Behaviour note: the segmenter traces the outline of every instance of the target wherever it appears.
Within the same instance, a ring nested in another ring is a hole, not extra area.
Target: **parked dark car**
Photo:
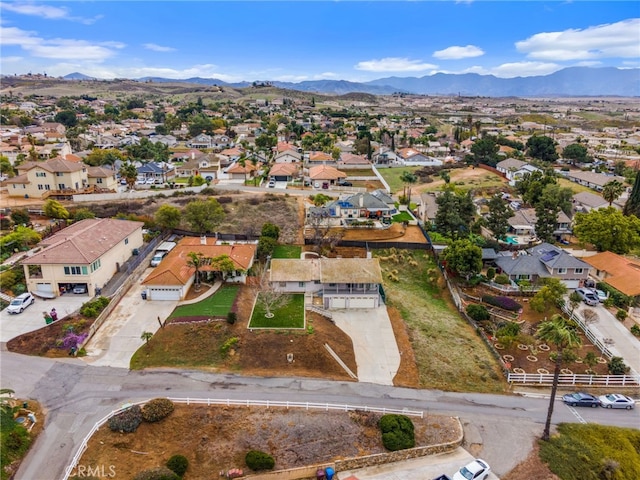
[[[562,397],[563,402],[568,405],[573,406],[577,406],[596,407],[600,406],[600,400],[594,396],[587,393],[581,392],[577,392],[575,393],[567,394]]]
[[[339,186],[351,186],[353,185],[352,182],[346,181],[338,181],[337,184]]]

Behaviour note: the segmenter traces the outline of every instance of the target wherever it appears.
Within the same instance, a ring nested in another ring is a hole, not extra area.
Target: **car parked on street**
[[[598,397],[601,407],[612,409],[625,409],[632,410],[635,406],[635,401],[631,398],[622,394],[608,394]]]
[[[594,396],[590,394],[582,392],[573,393],[567,394],[562,397],[563,402],[568,405],[573,407],[580,406],[590,407],[594,408],[600,406],[600,400]]]
[[[35,299],[31,293],[27,292],[14,298],[6,309],[7,312],[11,314],[17,314],[21,313],[29,306],[35,302]]]
[[[597,306],[600,302],[597,295],[591,290],[586,288],[579,288],[575,290],[580,297],[584,303],[590,306]]]
[[[453,475],[453,480],[482,480],[486,479],[489,475],[490,469],[488,463],[480,459],[476,459],[471,462],[463,467],[457,472]]]

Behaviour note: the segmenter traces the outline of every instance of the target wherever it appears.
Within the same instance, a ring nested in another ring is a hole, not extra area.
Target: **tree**
[[[632,190],[626,202],[622,213],[626,216],[634,215],[640,219],[640,174],[636,174],[636,176]]]
[[[158,226],[165,230],[171,230],[177,228],[180,224],[182,215],[180,209],[172,205],[164,204],[156,211],[155,215],[155,219]]]
[[[273,310],[277,309],[286,305],[290,299],[289,295],[276,289],[273,284],[269,281],[269,276],[268,263],[266,262],[256,268],[256,273],[258,282],[256,282],[257,292],[257,302],[265,309],[265,318],[273,318]]]
[[[529,156],[536,159],[546,162],[553,162],[558,159],[558,155],[556,151],[556,142],[550,137],[542,135],[543,136],[534,135],[528,139],[526,145]]]
[[[144,341],[145,341],[145,344],[148,348],[149,340],[153,337],[153,333],[148,331],[143,331],[140,338]]]
[[[470,192],[466,194],[456,194],[448,189],[440,195],[436,197],[436,201],[438,208],[434,221],[437,231],[442,234],[451,238],[455,238],[468,235],[473,218],[475,209]]]
[[[280,227],[270,222],[266,222],[262,227],[261,232],[261,237],[269,237],[277,241],[279,237],[280,233]]]
[[[569,187],[563,187],[556,183],[551,183],[544,186],[541,196],[534,205],[534,206],[542,200],[548,205],[554,205],[558,207],[558,209],[563,211],[567,216],[571,216],[573,204],[572,201],[574,193]]]
[[[121,178],[125,179],[125,180],[129,189],[133,188],[137,179],[138,172],[134,164],[130,162],[127,162],[122,164],[119,170],[119,174]]]
[[[467,239],[462,239],[451,242],[444,250],[442,256],[447,269],[468,280],[471,276],[479,273],[482,268],[482,249]]]
[[[569,304],[571,309],[570,311],[572,315],[574,311],[580,304],[582,299],[578,293],[574,291],[568,296]]]
[[[530,301],[531,308],[538,312],[545,312],[547,315],[554,306],[559,306],[562,302],[563,298],[567,291],[567,287],[557,278],[549,277],[541,280],[543,286],[534,296]]]
[[[494,137],[488,135],[483,138],[476,141],[471,147],[472,158],[475,164],[485,164],[493,167],[497,164],[498,160],[499,145],[496,142]]]
[[[554,233],[558,220],[558,215],[560,211],[560,208],[553,200],[542,197],[541,199],[535,207],[536,219],[535,231],[537,237],[545,242],[554,242]]]
[[[10,215],[12,221],[17,225],[26,225],[30,223],[30,215],[26,209],[17,209],[12,211]]]
[[[515,186],[517,191],[521,194],[524,201],[529,204],[533,205],[537,204],[543,193],[544,188],[548,185],[556,183],[556,174],[550,169],[543,171],[538,170],[531,173],[525,173],[521,180],[517,181]]]
[[[5,176],[11,178],[15,176],[15,169],[6,156],[0,156],[0,174],[1,176]]]
[[[538,338],[548,344],[553,344],[556,348],[556,353],[554,369],[554,374],[547,414],[545,426],[543,431],[542,440],[548,441],[550,437],[550,432],[551,422],[558,385],[558,381],[564,353],[565,349],[572,348],[580,346],[581,342],[579,335],[574,326],[572,325],[560,315],[554,315],[551,319],[540,324],[536,333]]]
[[[580,163],[584,163],[587,159],[587,154],[588,152],[587,147],[579,143],[575,143],[566,146],[563,150],[562,155],[563,158],[571,160],[571,164]]]
[[[407,200],[407,205],[410,206],[411,202],[411,185],[417,182],[418,178],[414,173],[407,171],[403,171],[399,179],[404,183],[405,187],[405,193],[404,195]],[[408,185],[408,190],[407,188]]]
[[[192,252],[187,253],[187,260],[186,265],[191,268],[195,268],[194,279],[195,290],[196,292],[200,291],[201,286],[200,279],[200,268],[203,264],[204,260],[203,254],[199,252]]]
[[[69,213],[67,209],[59,202],[52,199],[48,199],[45,203],[43,207],[43,211],[46,216],[51,218],[60,219],[65,219],[69,218]]]
[[[332,229],[329,212],[325,209],[318,209],[315,211],[311,211],[307,220],[306,226],[311,231],[311,242],[314,246],[314,252],[323,254],[333,249],[344,235],[344,229]]]
[[[220,224],[225,217],[225,213],[222,207],[214,197],[207,200],[195,200],[188,203],[184,210],[184,217],[193,230],[199,234],[210,233],[214,231]]]
[[[227,276],[236,272],[237,271],[242,271],[227,254],[215,257],[211,259],[211,266],[215,267],[217,271],[221,273],[223,280],[227,279]]]
[[[608,202],[611,208],[613,202],[623,193],[625,189],[623,184],[617,180],[613,180],[608,182],[603,186],[602,195],[604,199]]]
[[[75,112],[71,110],[64,110],[57,113],[54,117],[54,121],[63,124],[66,128],[73,127],[77,124],[77,117]]]
[[[75,211],[73,215],[74,221],[78,221],[86,219],[90,219],[95,218],[95,214],[90,210],[86,208],[80,208]]]
[[[494,195],[488,202],[489,213],[486,218],[487,226],[493,233],[494,238],[497,240],[503,239],[508,231],[509,227],[508,219],[516,214],[501,197],[500,195]]]
[[[613,207],[608,207],[603,209],[593,210],[587,213],[579,213],[575,214],[573,233],[583,242],[592,243],[598,251],[609,251],[620,254],[624,254],[640,245],[640,219],[635,216],[625,216],[619,211]]]

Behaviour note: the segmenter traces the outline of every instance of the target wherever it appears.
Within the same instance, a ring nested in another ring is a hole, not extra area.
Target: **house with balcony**
[[[117,191],[118,186],[118,182],[115,171],[106,167],[97,167],[89,166],[87,169],[87,181],[89,187],[94,187],[96,191]]]
[[[142,222],[114,219],[86,219],[75,223],[42,241],[39,245],[40,251],[22,260],[27,288],[32,294],[45,298],[52,298],[66,292],[70,292],[74,287],[84,287],[90,298],[96,294],[96,289],[102,288],[131,256],[137,253],[143,244]]]
[[[382,280],[382,276],[379,260],[375,258],[316,258],[314,259],[275,259],[271,260],[269,272],[269,280],[274,289],[286,293],[305,293],[305,304],[317,304],[326,309],[376,308],[384,304],[380,295]]]
[[[42,162],[27,162],[17,167],[18,175],[6,181],[9,197],[15,197],[45,199],[50,198],[67,198],[75,194],[90,193],[88,174],[88,166],[82,163],[74,162],[58,157]]]

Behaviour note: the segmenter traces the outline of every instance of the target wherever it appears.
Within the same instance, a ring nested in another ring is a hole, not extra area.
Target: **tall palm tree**
[[[553,381],[545,426],[541,440],[548,441],[550,436],[550,428],[555,399],[558,386],[558,382],[561,366],[563,359],[563,352],[568,348],[572,348],[580,346],[581,340],[577,333],[576,328],[560,315],[555,314],[551,319],[540,324],[536,333],[537,337],[547,343],[555,345],[556,349],[556,355]]]
[[[609,206],[612,206],[613,201],[615,201],[624,191],[624,185],[617,180],[613,180],[603,185],[602,195],[605,200],[609,202]]]
[[[203,254],[199,252],[198,253],[194,252],[189,252],[187,255],[188,259],[187,262],[187,266],[195,268],[195,278],[194,282],[195,286],[195,292],[200,291],[200,268],[203,264]]]
[[[407,200],[407,205],[411,205],[411,184],[417,183],[418,177],[413,173],[408,171],[404,171],[401,175],[400,179],[405,185],[405,196]]]

